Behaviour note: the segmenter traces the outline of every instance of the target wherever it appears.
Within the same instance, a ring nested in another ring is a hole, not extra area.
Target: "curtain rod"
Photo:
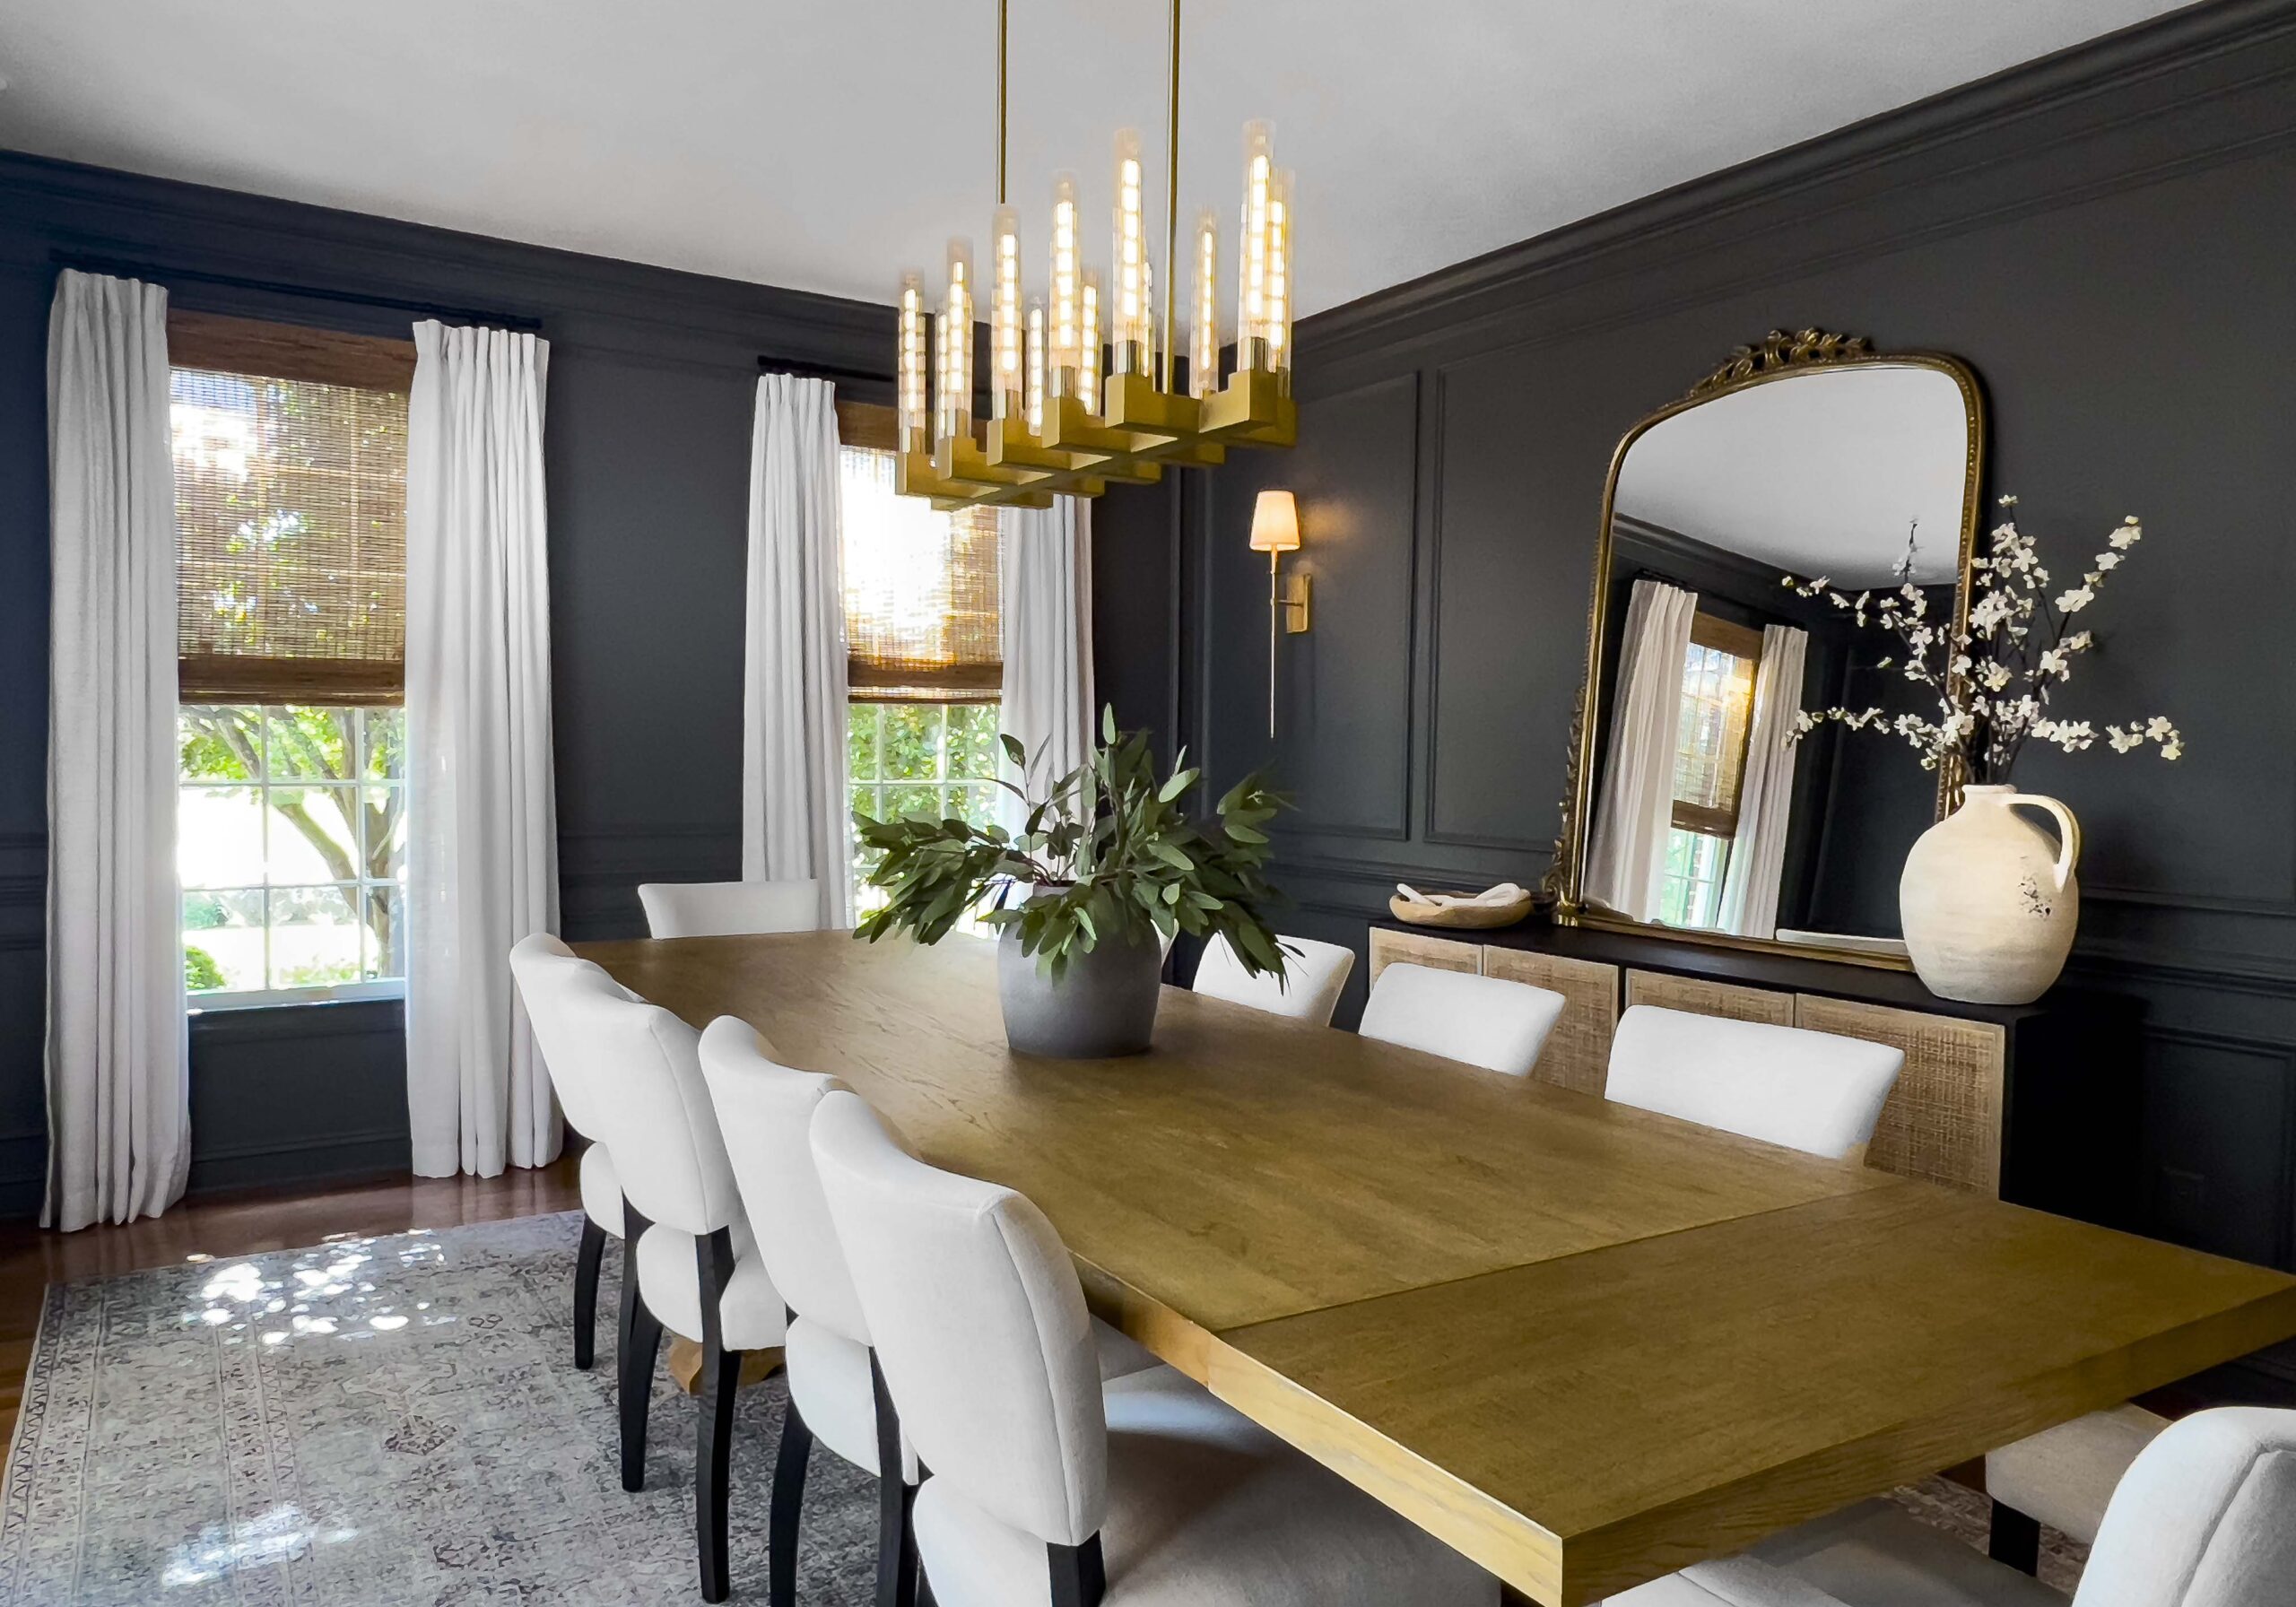
[[[760,372],[786,372],[798,377],[844,382],[890,385],[894,384],[895,377],[892,373],[826,363],[808,362],[761,354],[757,360]]]
[[[399,311],[447,322],[475,324],[525,332],[538,332],[543,326],[539,318],[492,310],[467,308],[402,299],[344,291],[192,270],[169,269],[153,265],[57,251],[51,253],[51,262],[57,266],[83,272],[149,280],[163,283],[201,284],[300,299]]]

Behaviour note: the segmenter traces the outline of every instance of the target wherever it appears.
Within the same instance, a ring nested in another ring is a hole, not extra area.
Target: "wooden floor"
[[[0,1225],[0,1446],[12,1436],[47,1285],[178,1264],[191,1256],[234,1257],[313,1245],[336,1234],[379,1235],[550,1214],[579,1207],[577,1162],[570,1154],[546,1168],[509,1171],[496,1178],[394,1178],[300,1191],[245,1191],[193,1198],[160,1218],[62,1234],[16,1224]]]

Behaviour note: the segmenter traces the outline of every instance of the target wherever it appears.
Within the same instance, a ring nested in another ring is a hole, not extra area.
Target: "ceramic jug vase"
[[[2061,801],[2002,786],[1969,786],[1961,808],[1920,836],[1909,855],[1900,881],[1901,927],[1912,962],[1923,983],[1941,997],[1972,1003],[2011,1004],[2031,1003],[2048,988],[2063,969],[2078,925],[2079,890],[2074,872],[2082,844],[2077,821]],[[2059,831],[2056,842],[2020,810],[2041,811],[2053,817]]]

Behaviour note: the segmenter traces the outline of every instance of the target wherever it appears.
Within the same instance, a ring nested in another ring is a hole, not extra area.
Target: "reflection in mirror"
[[[1919,691],[1885,662],[1890,644],[1822,596],[1801,596],[1791,582],[1824,578],[1848,594],[1918,586],[1940,629],[1951,626],[1961,581],[1974,422],[1961,378],[1944,367],[1875,361],[1811,368],[1731,390],[1666,415],[1632,439],[1619,465],[1611,512],[1602,658],[1596,684],[1598,758],[1581,894],[1587,906],[1645,923],[1747,937],[1885,948],[1898,932],[1896,883],[1908,847],[1935,818],[1936,777],[1829,726],[1797,738],[1795,719],[1803,708],[1879,704],[1887,717],[1920,708]]]

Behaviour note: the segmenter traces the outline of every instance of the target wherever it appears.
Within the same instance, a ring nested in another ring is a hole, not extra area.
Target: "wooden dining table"
[[[698,1028],[724,1014],[749,1022],[787,1064],[842,1077],[934,1164],[1013,1186],[1039,1205],[1067,1243],[1095,1311],[1256,1421],[1488,1568],[1515,1597],[1576,1607],[2296,1333],[2296,1279],[2276,1272],[1746,1140],[1529,1079],[1514,1078],[1166,987],[1149,1054],[1080,1063],[1016,1055],[1004,1042],[992,942],[959,935],[929,948],[822,934],[578,944],[622,984]]]

